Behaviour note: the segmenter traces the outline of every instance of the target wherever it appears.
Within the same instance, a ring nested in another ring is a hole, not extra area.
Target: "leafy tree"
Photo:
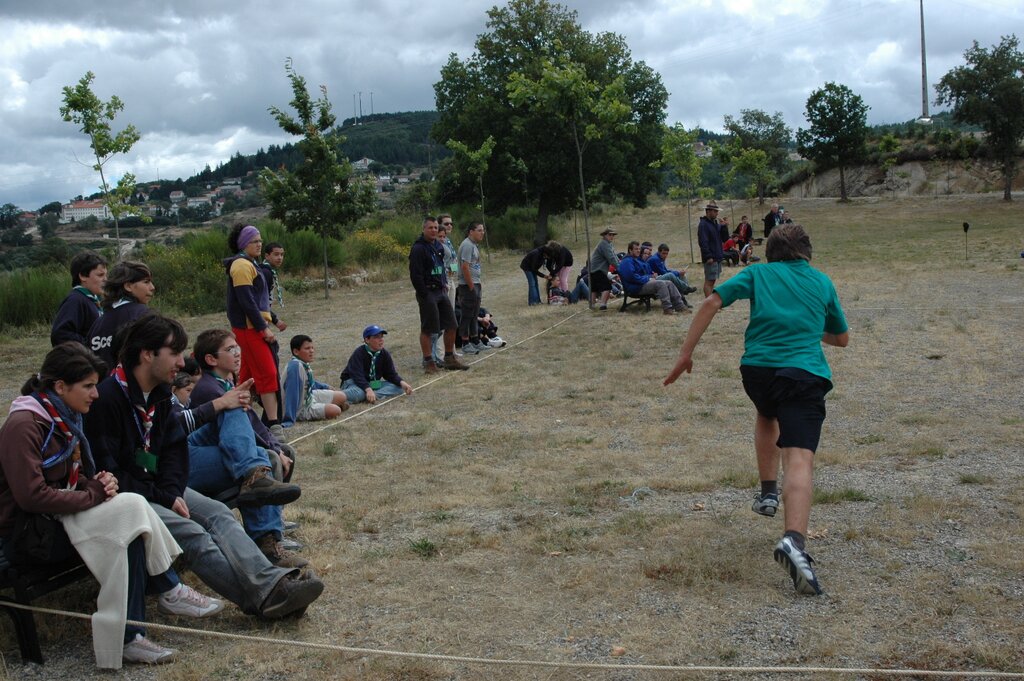
[[[461,142],[454,140],[448,140],[447,145],[454,153],[457,166],[461,166],[476,179],[479,191],[481,217],[481,221],[486,223],[485,197],[483,180],[489,165],[489,161],[494,149],[495,143],[493,136],[488,136],[479,149],[474,151]],[[488,254],[488,262],[490,262],[490,253],[489,238],[485,229],[485,237]]]
[[[798,149],[801,154],[814,161],[822,169],[838,167],[840,172],[840,201],[848,201],[845,180],[845,168],[865,156],[867,132],[866,116],[870,107],[865,104],[862,98],[845,85],[828,82],[821,88],[812,92],[807,101],[805,115],[810,125],[810,129],[800,129],[797,134]]]
[[[755,186],[759,203],[763,204],[767,189],[785,169],[787,149],[792,139],[792,132],[783,120],[781,111],[771,115],[759,109],[742,109],[739,120],[727,114],[724,118],[725,128],[732,137],[724,148],[732,165],[731,173],[734,178],[739,175],[747,177]],[[763,152],[758,154],[753,151]]]
[[[19,222],[19,217],[22,211],[19,207],[11,203],[7,203],[0,207],[0,231],[6,230],[16,226]]]
[[[59,218],[57,214],[51,212],[49,213],[43,213],[38,216],[36,220],[40,235],[45,240],[53,237],[59,224]]]
[[[48,203],[38,209],[38,214],[41,215],[47,214],[49,213],[60,214],[62,210],[62,206],[61,202],[57,201],[52,202]]]
[[[100,174],[103,199],[114,218],[117,252],[120,253],[120,234],[119,217],[124,214],[135,214],[134,210],[125,204],[135,189],[135,176],[129,173],[123,175],[112,190],[108,184],[103,167],[115,154],[128,152],[141,136],[138,130],[131,124],[115,135],[111,129],[111,123],[124,107],[123,102],[115,95],[107,102],[103,102],[92,92],[91,85],[95,77],[91,70],[83,76],[75,87],[67,86],[63,87],[63,104],[60,108],[61,119],[81,126],[80,130],[90,138],[90,144],[96,161],[93,167]]]
[[[296,144],[304,159],[293,171],[283,170],[275,172],[266,167],[260,174],[261,185],[271,205],[270,216],[280,219],[289,231],[310,229],[321,236],[324,256],[324,293],[328,297],[328,263],[327,240],[351,229],[357,219],[373,209],[373,187],[366,182],[353,180],[351,166],[347,160],[338,158],[336,148],[342,141],[333,129],[336,119],[324,85],[320,87],[321,95],[314,103],[308,91],[305,79],[293,69],[292,60],[287,59],[285,69],[292,86],[294,99],[290,102],[296,113],[297,118],[275,107],[268,109],[284,132],[304,138]]]
[[[1020,52],[1018,39],[1013,35],[1002,37],[1001,42],[990,49],[980,48],[977,40],[964,54],[966,65],[956,67],[944,76],[936,86],[938,104],[952,104],[954,121],[979,125],[986,131],[990,145],[1001,162],[1004,182],[1003,200],[1010,201],[1012,184],[1016,171],[1016,163],[1020,145],[1024,136],[1024,53]]]
[[[690,202],[696,189],[700,185],[704,167],[703,159],[697,156],[694,146],[700,132],[699,128],[688,131],[679,123],[665,129],[662,142],[661,159],[651,164],[657,167],[668,167],[674,172],[679,184],[669,188],[669,196],[674,199],[685,198],[687,203],[687,222],[690,244],[691,264],[693,261],[693,251],[692,221],[690,213]]]
[[[488,10],[487,31],[477,37],[475,54],[462,61],[453,53],[441,70],[441,80],[434,85],[439,119],[433,130],[434,139],[455,139],[477,150],[489,135],[495,138],[495,148],[484,184],[490,188],[490,203],[499,210],[526,202],[537,203],[534,243],[548,240],[548,216],[580,204],[578,158],[570,118],[548,106],[531,106],[511,101],[508,85],[513,75],[539,83],[546,68],[560,69],[564,76],[580,68],[586,79],[604,91],[619,77],[631,125],[590,140],[584,161],[584,175],[591,187],[603,196],[621,196],[637,205],[644,205],[649,191],[657,185],[658,173],[648,165],[660,155],[660,139],[667,94],[659,76],[643,62],[634,62],[622,37],[611,33],[589,34],[578,25],[576,12],[546,0],[511,0],[504,6]],[[462,192],[469,196],[475,188],[467,183]],[[581,141],[586,137],[577,120]]]

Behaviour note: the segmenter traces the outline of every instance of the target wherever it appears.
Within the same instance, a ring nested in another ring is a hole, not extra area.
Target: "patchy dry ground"
[[[816,265],[835,280],[851,325],[851,347],[825,350],[836,376],[819,456],[810,545],[826,596],[802,598],[770,556],[782,524],[748,510],[756,483],[751,430],[753,413],[738,380],[746,304],[721,312],[697,350],[694,373],[668,389],[661,386],[691,318],[650,313],[590,312],[584,306],[528,308],[518,254],[496,253],[484,266],[484,305],[493,310],[509,348],[484,354],[470,369],[427,382],[418,369],[416,308],[405,280],[288,300],[281,316],[318,342],[317,377],[333,382],[368,322],[388,327],[388,344],[415,393],[370,410],[357,406],[326,431],[295,427],[303,497],[288,508],[328,589],[303,620],[262,626],[232,608],[200,628],[314,642],[415,652],[555,661],[736,666],[887,667],[1024,672],[1024,549],[1020,500],[1024,495],[1024,274],[1019,206],[978,197],[901,200],[865,199],[843,207],[827,200],[788,201],[787,209],[811,229]],[[8,678],[247,679],[610,679],[683,678],[683,674],[501,667],[338,654],[154,631],[154,638],[183,650],[182,660],[165,668],[94,673],[87,624],[40,616],[47,666],[21,665],[8,625],[2,640]],[[685,207],[662,206],[643,211],[607,211],[594,217],[595,232],[613,223],[621,249],[631,238],[671,243],[676,267],[689,260]],[[5,403],[45,352],[45,334],[0,343],[0,359],[8,368],[0,396]],[[94,590],[85,587],[63,591],[42,603],[89,612]],[[214,316],[186,320],[191,334],[224,322]],[[585,250],[569,224],[565,241],[581,261]],[[767,209],[743,203],[723,212],[763,214]],[[971,221],[970,258],[964,259],[963,220]]]

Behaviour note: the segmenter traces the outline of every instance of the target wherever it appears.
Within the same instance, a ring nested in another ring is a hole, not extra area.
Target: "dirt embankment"
[[[1003,191],[1002,172],[996,163],[976,161],[933,161],[929,162],[910,162],[894,166],[887,170],[878,165],[855,166],[846,170],[847,193],[850,197],[865,196],[894,196],[968,194],[979,194]],[[840,195],[839,169],[833,169],[816,175],[789,188],[787,195],[797,198],[831,197]],[[1013,191],[1024,191],[1024,173],[1018,173],[1013,184]]]

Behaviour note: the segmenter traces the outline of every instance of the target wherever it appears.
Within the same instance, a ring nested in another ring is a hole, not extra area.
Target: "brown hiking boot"
[[[286,568],[300,568],[308,566],[309,562],[293,552],[283,548],[281,542],[277,541],[272,533],[268,533],[259,538],[256,542],[261,551],[274,566]]]
[[[324,584],[312,570],[304,570],[300,572],[285,575],[277,584],[265,600],[260,609],[259,616],[268,619],[278,619],[291,615],[300,616],[310,604],[320,596],[324,588]]]
[[[445,357],[443,365],[444,369],[449,370],[468,370],[469,366],[465,364],[453,354]]]
[[[284,505],[298,499],[301,493],[301,489],[298,485],[280,482],[273,478],[270,467],[259,466],[249,471],[242,481],[236,503],[241,506]]]
[[[440,370],[436,363],[432,361],[430,361],[423,364],[424,373],[429,375],[438,373]]]

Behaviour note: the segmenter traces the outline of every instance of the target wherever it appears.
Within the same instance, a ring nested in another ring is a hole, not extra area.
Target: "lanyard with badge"
[[[125,372],[122,365],[118,364],[112,373],[132,408],[134,420],[141,439],[141,446],[135,449],[134,460],[137,465],[150,473],[156,473],[158,469],[158,457],[151,452],[151,442],[153,419],[156,407],[154,403],[148,410],[143,406],[135,405],[132,401],[130,396]]]
[[[367,351],[371,358],[368,378],[370,387],[371,389],[376,390],[380,389],[384,382],[376,377],[376,365],[377,359],[380,355],[380,351],[374,352],[370,350],[368,346],[365,346]]]

